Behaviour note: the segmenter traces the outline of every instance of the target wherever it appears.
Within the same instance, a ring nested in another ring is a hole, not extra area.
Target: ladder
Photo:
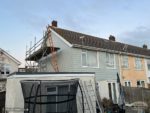
[[[92,81],[80,81],[80,86],[81,86],[84,98],[85,112],[86,113],[96,113],[96,108],[97,108],[95,104],[97,103],[98,107],[100,111],[100,113],[104,113],[104,111],[101,105],[100,106],[100,101],[99,103],[97,95],[95,89],[96,88],[92,85]],[[79,99],[79,100],[81,104],[81,99]]]
[[[59,70],[57,62],[56,53],[53,42],[51,34],[50,26],[48,26],[47,31],[47,37],[49,41],[50,50],[51,54],[51,63],[53,68],[55,72],[59,72]]]
[[[80,81],[80,85],[83,93],[84,99],[84,107],[85,105],[84,109],[85,113],[96,113],[96,106],[93,105],[97,103],[93,101],[95,101],[93,93],[94,95],[95,91],[91,89],[88,89],[90,88],[86,86],[86,81]],[[79,100],[80,102],[80,106],[82,106],[82,103],[80,98]]]
[[[95,91],[94,95],[96,98],[96,102],[100,111],[100,113],[104,113],[104,111],[103,107],[100,102],[100,96],[99,91],[97,91],[96,87],[98,86],[94,87],[93,86],[91,81],[90,80],[88,87],[91,87],[93,90],[96,89],[96,93]],[[96,84],[95,83],[95,85],[96,85]],[[98,99],[98,97],[99,97],[99,98]]]

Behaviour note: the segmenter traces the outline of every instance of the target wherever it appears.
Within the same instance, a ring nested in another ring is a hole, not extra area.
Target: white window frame
[[[106,51],[106,67],[109,69],[116,69],[116,65],[115,54],[112,53],[108,53]],[[109,59],[110,59],[110,55],[113,55],[114,57],[113,61],[114,63],[112,66],[109,61],[111,60],[107,61],[107,54],[109,55]],[[107,66],[109,65],[113,67],[111,67]]]
[[[146,84],[145,80],[137,80],[136,83],[139,81],[140,83],[140,85],[138,86],[137,84],[137,88],[138,87],[143,87],[141,83],[144,82],[144,86],[145,88]]]
[[[3,70],[4,72],[4,74],[2,74],[0,73],[2,75],[7,75],[11,74],[11,65],[9,64],[5,64],[1,67],[5,70]],[[9,74],[7,74],[6,68],[10,69],[9,70]]]
[[[81,50],[81,65],[83,67],[88,67],[87,64],[87,50]],[[82,61],[83,63],[83,56],[82,55],[85,54],[86,58],[85,56],[86,60],[86,65],[83,65]]]
[[[129,67],[129,57],[127,55],[123,55],[121,58],[122,60],[121,64],[122,68],[128,69]],[[126,63],[125,64],[125,62],[126,62]],[[126,64],[127,64],[127,65],[126,66]]]
[[[128,87],[131,87],[132,85],[131,81],[127,80],[129,81],[124,81],[124,86]],[[126,85],[127,82],[127,86]],[[130,85],[129,86],[129,84],[130,84]]]
[[[86,67],[95,68],[99,68],[99,52],[98,51],[94,51],[96,52],[97,62],[97,66],[89,66],[87,63],[87,58],[88,60],[87,56],[88,58],[88,52],[87,54],[88,50],[81,50],[81,67],[86,68]],[[86,65],[83,65],[82,61],[83,61],[82,53],[83,55],[83,53],[86,54]]]
[[[136,57],[135,60],[135,69],[138,70],[142,70],[143,69],[142,58],[138,57]],[[140,60],[141,65],[140,63],[141,67],[142,68],[138,68],[138,66],[137,66],[139,62]]]

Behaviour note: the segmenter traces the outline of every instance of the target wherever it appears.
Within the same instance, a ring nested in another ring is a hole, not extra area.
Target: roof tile
[[[68,30],[60,28],[54,27],[51,26],[52,29],[66,40],[70,43],[72,44],[76,44],[81,45],[93,47],[105,49],[118,51],[123,52],[125,52],[135,54],[141,55],[150,56],[150,50],[148,49],[146,49],[139,47],[127,44],[114,41],[112,41],[104,39],[98,37],[92,36],[85,34],[81,33]],[[84,36],[84,38],[80,38],[80,37]]]

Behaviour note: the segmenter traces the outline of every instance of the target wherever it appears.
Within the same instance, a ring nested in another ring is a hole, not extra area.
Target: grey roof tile
[[[66,40],[70,43],[72,44],[76,44],[81,45],[93,47],[105,49],[118,51],[122,52],[126,52],[129,53],[141,55],[150,56],[150,51],[149,49],[145,49],[141,47],[139,47],[132,45],[127,44],[114,41],[112,41],[105,39],[93,36],[92,36],[85,34],[77,32],[64,29],[56,27],[52,27],[51,25],[51,29],[52,29]],[[79,37],[84,36],[84,38],[82,39]]]

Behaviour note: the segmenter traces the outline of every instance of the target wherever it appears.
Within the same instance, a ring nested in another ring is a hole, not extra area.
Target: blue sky
[[[41,38],[43,34],[43,30],[45,30],[46,25],[51,23],[52,20],[57,20],[59,27],[68,29],[89,34],[97,36],[104,38],[108,38],[110,34],[115,36],[117,41],[119,41],[140,46],[141,46],[145,43],[150,47],[150,5],[150,0],[0,0],[0,48],[4,49],[12,55],[22,62],[25,57],[25,53],[26,45],[30,45],[30,41],[34,41],[34,37],[37,36],[37,40]]]

